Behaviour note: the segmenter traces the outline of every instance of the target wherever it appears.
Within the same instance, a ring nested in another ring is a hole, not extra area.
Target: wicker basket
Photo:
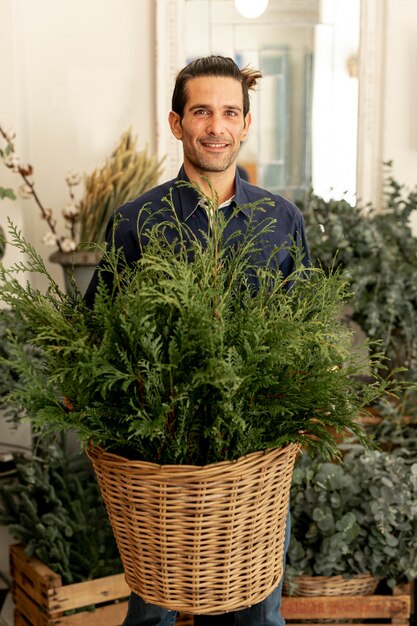
[[[300,576],[296,577],[292,580],[291,589],[286,580],[284,583],[284,594],[295,596],[305,596],[312,597],[314,596],[371,595],[375,592],[378,582],[373,576],[365,574],[363,575],[357,575],[350,578],[346,578],[342,576]]]
[[[159,465],[147,462],[133,461],[98,448],[89,448],[88,453],[92,461],[117,542],[129,587],[146,601],[169,609],[194,614],[215,614],[241,609],[261,601],[271,593],[282,577],[285,530],[292,473],[299,446],[294,443],[268,452],[257,452],[232,462],[223,462],[206,466]]]

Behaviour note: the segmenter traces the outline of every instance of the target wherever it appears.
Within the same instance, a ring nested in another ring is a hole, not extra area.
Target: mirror
[[[234,58],[240,67],[248,64],[262,70],[263,76],[256,91],[251,98],[251,108],[254,120],[248,141],[242,146],[239,161],[247,170],[251,181],[274,192],[280,193],[293,200],[298,200],[312,185],[315,192],[323,197],[344,198],[353,203],[359,197],[367,201],[380,193],[382,100],[381,95],[384,3],[370,0],[270,0],[264,13],[253,20],[239,15],[233,0],[159,0],[157,8],[157,68],[158,150],[168,156],[167,162],[171,167],[170,175],[175,176],[181,162],[181,149],[169,136],[166,120],[175,76],[179,69],[195,57],[210,54],[222,54]]]

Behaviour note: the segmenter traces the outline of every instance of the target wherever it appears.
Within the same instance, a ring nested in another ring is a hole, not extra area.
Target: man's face
[[[251,120],[249,112],[244,119],[243,112],[243,94],[240,82],[230,77],[205,76],[191,79],[187,82],[186,89],[187,98],[183,118],[179,118],[178,114],[171,112],[169,119],[171,129],[176,138],[183,142],[184,162],[187,173],[194,171],[199,174],[205,174],[211,172],[222,172],[235,165],[241,142],[246,139]]]

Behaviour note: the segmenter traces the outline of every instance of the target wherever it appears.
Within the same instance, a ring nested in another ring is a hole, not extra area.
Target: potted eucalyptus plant
[[[300,456],[294,471],[291,493],[292,531],[291,541],[287,555],[286,584],[289,594],[304,594],[303,588],[314,588],[317,595],[323,595],[325,586],[337,589],[339,594],[344,593],[333,581],[344,579],[348,585],[357,579],[360,590],[364,578],[371,578],[369,592],[376,587],[377,582],[383,579],[391,588],[417,577],[417,461],[410,463],[408,458],[399,452],[395,455],[386,451],[365,449],[359,445],[350,445],[347,449],[342,463],[330,463],[307,454]],[[375,583],[372,587],[372,577]]]

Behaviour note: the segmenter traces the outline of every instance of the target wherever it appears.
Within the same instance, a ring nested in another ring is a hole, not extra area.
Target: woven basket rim
[[[298,443],[291,442],[283,447],[257,451],[242,456],[236,459],[216,462],[205,465],[171,464],[162,464],[136,459],[130,459],[115,452],[106,451],[103,447],[99,445],[95,446],[90,443],[86,446],[86,452],[89,457],[99,456],[106,461],[106,464],[113,464],[119,466],[128,465],[130,468],[141,469],[145,476],[147,470],[153,474],[158,473],[159,475],[168,474],[174,474],[179,477],[182,475],[189,475],[190,472],[204,472],[206,476],[213,472],[218,473],[219,469],[241,464],[246,466],[258,463],[262,456],[267,462],[272,458],[278,457],[285,454],[293,449],[295,451],[301,447]]]
[[[326,580],[331,581],[341,580],[345,581],[349,580],[370,579],[376,579],[376,577],[370,573],[354,574],[346,574],[337,574],[332,576],[312,575],[299,575],[293,577],[294,581],[310,581],[314,580],[318,581],[322,580],[322,581]]]
[[[291,596],[298,597],[303,597],[322,596],[326,597],[340,595],[344,596],[363,595],[372,595],[375,591],[380,580],[368,572],[359,574],[348,573],[336,574],[332,576],[308,575],[293,576],[290,581],[284,579],[284,593]]]

